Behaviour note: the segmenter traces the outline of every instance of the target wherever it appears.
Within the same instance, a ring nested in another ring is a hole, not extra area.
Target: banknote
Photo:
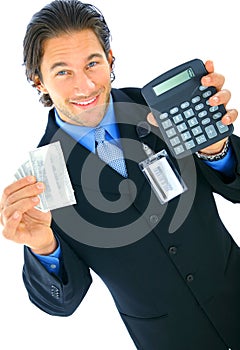
[[[44,212],[71,205],[76,204],[76,200],[74,195],[74,191],[70,179],[59,140],[57,142],[37,148],[29,152],[29,158],[26,162],[22,164],[14,175],[17,180],[22,177],[29,175],[34,175],[38,181],[44,182],[45,188],[43,193],[39,195],[40,203],[36,208]]]
[[[14,175],[15,179],[18,180],[21,178],[22,178],[29,175],[33,175],[31,165],[29,160],[28,160],[20,166]]]

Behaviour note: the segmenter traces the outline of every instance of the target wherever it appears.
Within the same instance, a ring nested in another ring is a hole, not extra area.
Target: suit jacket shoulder
[[[146,105],[146,102],[141,93],[141,89],[136,87],[125,87],[118,90],[125,94],[129,98],[143,105]],[[116,89],[112,89],[113,93],[115,90]]]

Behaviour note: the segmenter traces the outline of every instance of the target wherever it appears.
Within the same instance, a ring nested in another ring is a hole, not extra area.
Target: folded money
[[[26,162],[22,164],[14,175],[17,180],[28,175],[34,175],[38,181],[44,182],[45,187],[45,191],[39,195],[40,203],[36,208],[44,212],[71,205],[76,204],[76,200],[65,162],[65,161],[59,140],[57,142],[46,145],[29,152],[29,158]]]

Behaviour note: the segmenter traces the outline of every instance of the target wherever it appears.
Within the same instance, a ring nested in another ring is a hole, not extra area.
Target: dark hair
[[[23,43],[23,59],[25,67],[25,70],[28,81],[32,82],[33,87],[36,87],[35,79],[37,75],[42,81],[40,67],[42,58],[44,53],[43,50],[43,44],[44,40],[56,37],[64,33],[68,33],[85,29],[92,29],[100,41],[107,58],[110,50],[110,31],[102,14],[96,7],[90,4],[81,2],[77,0],[54,0],[43,8],[38,12],[34,14],[28,25]],[[46,106],[50,107],[53,103],[49,95],[44,93],[39,100]],[[113,71],[112,70],[111,75],[112,82],[115,78]]]

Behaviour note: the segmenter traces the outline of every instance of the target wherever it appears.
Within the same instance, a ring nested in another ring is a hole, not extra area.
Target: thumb
[[[147,120],[150,124],[154,126],[158,126],[158,125],[155,118],[152,113],[149,113],[147,116]]]

